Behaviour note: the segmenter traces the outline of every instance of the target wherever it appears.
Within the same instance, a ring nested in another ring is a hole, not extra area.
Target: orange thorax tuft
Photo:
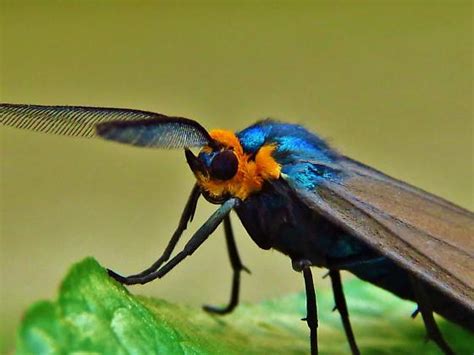
[[[227,194],[239,198],[243,200],[253,193],[260,191],[265,180],[279,179],[281,167],[271,155],[276,148],[275,144],[266,145],[261,147],[253,159],[250,159],[250,154],[245,154],[238,138],[233,132],[225,130],[212,130],[210,133],[211,137],[220,143],[226,148],[233,150],[238,160],[238,169],[233,178],[225,181],[205,177],[201,175],[197,175],[198,184],[212,195],[218,197]],[[202,149],[205,150],[210,150],[209,146]]]

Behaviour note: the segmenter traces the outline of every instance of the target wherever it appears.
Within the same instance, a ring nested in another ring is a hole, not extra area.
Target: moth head
[[[255,154],[245,153],[237,136],[232,132],[224,130],[213,130],[209,132],[214,144],[203,147],[196,157],[188,148],[185,152],[187,161],[196,178],[204,197],[212,203],[221,203],[232,196],[243,200],[255,192],[260,190],[265,179],[279,177],[280,171],[280,165],[272,158],[271,154],[275,148],[274,146],[264,146]]]

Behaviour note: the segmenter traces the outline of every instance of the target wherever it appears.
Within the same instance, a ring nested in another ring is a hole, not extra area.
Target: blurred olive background
[[[259,118],[270,117],[300,123],[326,138],[342,152],[473,210],[472,10],[470,2],[269,2],[223,2],[1,1],[1,102],[82,105],[137,108],[193,118],[209,128],[242,129]],[[104,265],[124,274],[139,272],[155,260],[171,236],[194,180],[182,152],[140,149],[107,142],[52,136],[2,127],[1,134],[1,353],[13,348],[15,330],[25,308],[35,300],[55,297],[59,282],[71,264],[91,254]],[[130,291],[192,304],[227,302],[232,278],[222,231],[218,230],[198,251],[164,279],[145,286],[134,286]],[[242,299],[254,301],[303,290],[301,277],[292,271],[289,260],[276,252],[259,250],[234,218],[242,258],[253,274],[243,276]],[[215,208],[202,200],[189,232],[198,227]],[[327,287],[327,281],[317,278],[317,287]]]

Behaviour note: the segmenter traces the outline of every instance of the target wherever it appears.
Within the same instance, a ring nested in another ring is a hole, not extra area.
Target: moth
[[[140,273],[124,277],[109,269],[109,275],[125,285],[143,284],[164,276],[199,247],[223,223],[228,252],[233,270],[232,289],[229,303],[223,308],[207,306],[206,311],[221,314],[230,313],[239,303],[240,273],[247,270],[241,261],[236,245],[229,214],[233,209],[251,238],[262,249],[277,249],[291,259],[294,270],[302,273],[307,297],[307,315],[305,319],[310,330],[311,354],[318,354],[316,297],[311,270],[312,266],[328,268],[335,300],[352,353],[360,354],[350,322],[339,271],[346,270],[364,280],[406,299],[415,301],[421,314],[429,337],[447,354],[454,353],[440,333],[433,317],[434,312],[474,332],[474,214],[454,204],[385,174],[335,151],[323,140],[299,125],[268,120],[260,121],[237,133],[225,130],[207,130],[194,120],[138,110],[110,108],[0,104],[0,117],[3,125],[49,133],[90,138],[96,137],[141,147],[173,149],[184,149],[186,160],[196,179],[195,183],[175,231],[163,253],[154,264]],[[179,239],[192,219],[200,196],[219,207],[192,236],[181,251],[172,256]],[[190,148],[200,148],[196,156]]]

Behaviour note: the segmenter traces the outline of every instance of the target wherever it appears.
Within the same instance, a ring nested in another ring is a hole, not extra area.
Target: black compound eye
[[[210,168],[210,173],[212,177],[221,180],[228,180],[232,178],[236,174],[238,167],[238,161],[236,155],[230,150],[224,150],[216,155],[212,161]]]

